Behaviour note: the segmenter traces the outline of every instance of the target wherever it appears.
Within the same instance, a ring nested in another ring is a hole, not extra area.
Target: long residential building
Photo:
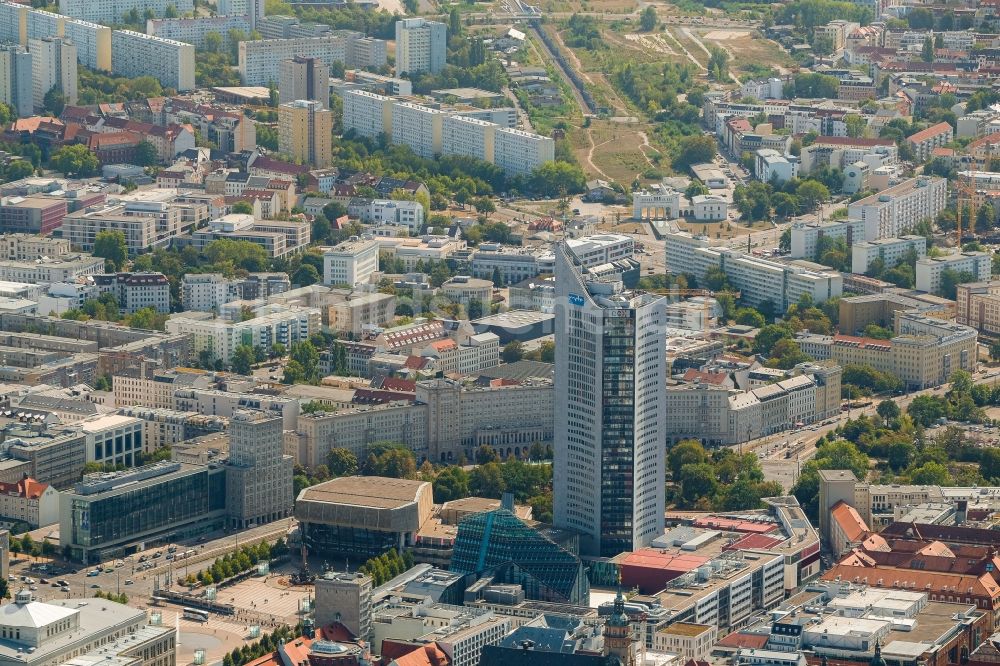
[[[131,78],[143,76],[153,76],[165,86],[182,92],[195,89],[195,47],[190,44],[127,30],[115,30],[111,36],[112,66],[113,73]]]
[[[977,333],[974,328],[912,311],[895,311],[893,315],[895,335],[889,340],[842,335],[826,336],[805,333],[796,338],[802,351],[817,360],[832,359],[842,366],[851,365],[866,365],[899,378],[909,390],[919,390],[938,386],[948,381],[954,371],[961,370],[973,373],[977,364]]]
[[[150,11],[156,16],[164,16],[168,7],[172,7],[180,14],[192,13],[194,9],[193,0],[59,0],[59,14],[87,21],[109,25],[121,24],[125,15],[133,10],[137,11],[141,17],[146,11]]]
[[[208,206],[200,204],[175,204],[162,201],[132,201],[124,203],[114,203],[82,210],[65,216],[62,227],[63,236],[75,245],[87,250],[93,248],[97,234],[103,231],[121,231],[125,236],[126,245],[130,254],[140,253],[168,245],[174,238],[193,229],[198,225],[208,220]]]
[[[148,19],[146,23],[146,34],[160,38],[191,44],[197,49],[202,49],[206,47],[206,34],[215,33],[222,37],[222,49],[229,49],[229,32],[236,29],[246,34],[251,33],[250,17],[244,15],[232,16],[224,16],[201,17],[195,18],[158,18]]]
[[[112,56],[111,28],[107,26],[10,2],[2,1],[0,5],[0,42],[8,42],[28,46],[29,39],[40,39],[50,37],[64,37],[70,39],[76,47],[78,62],[92,69],[111,71]]]
[[[192,351],[196,354],[207,352],[213,358],[228,363],[237,346],[246,345],[268,349],[275,343],[281,343],[288,349],[293,343],[304,341],[313,333],[319,330],[321,314],[319,310],[314,308],[282,307],[265,306],[258,311],[258,315],[248,320],[236,322],[219,319],[189,318],[181,314],[169,319],[166,324],[167,331],[176,334],[190,334],[192,338]]]
[[[927,246],[927,240],[924,236],[906,235],[898,238],[886,238],[873,241],[867,241],[857,242],[851,245],[852,272],[856,274],[866,273],[874,261],[881,261],[886,268],[894,267],[913,253],[919,260],[926,256]]]
[[[78,255],[69,255],[53,259],[17,260],[0,260],[0,280],[32,284],[75,283],[79,278],[104,272],[104,258],[83,254]]]
[[[362,67],[378,68],[385,64],[385,49],[357,49],[354,43],[368,39],[362,33],[344,30],[326,36],[246,41],[239,42],[238,69],[245,85],[265,85],[278,82],[280,74],[280,62],[300,56],[317,58],[331,68],[339,64],[349,68]]]
[[[969,251],[934,257],[925,257],[918,260],[915,269],[916,281],[915,285],[917,289],[931,293],[940,293],[942,286],[942,281],[945,271],[950,271],[961,278],[965,275],[971,276],[971,282],[978,282],[990,279],[992,264],[991,255],[984,252]]]
[[[17,117],[27,117],[33,115],[33,98],[32,55],[19,45],[13,44],[2,44],[0,48],[0,101],[10,107]]]
[[[699,382],[669,385],[666,389],[666,411],[672,415],[666,426],[668,443],[696,438],[706,446],[732,445],[828,418],[839,413],[842,368],[836,364],[826,363],[802,363],[790,372],[792,376],[777,382],[742,391],[709,382]]]
[[[925,220],[933,221],[937,214],[945,208],[947,201],[947,182],[945,178],[924,176],[909,179],[865,198],[848,205],[848,219],[864,221],[865,240],[871,241],[883,238],[897,237],[911,232],[918,223]]]
[[[523,456],[533,443],[551,443],[553,430],[553,383],[549,380],[535,379],[519,385],[479,387],[447,379],[435,379],[417,382],[415,403],[397,402],[374,406],[360,406],[299,416],[295,438],[285,440],[290,443],[286,453],[293,455],[298,463],[312,467],[322,463],[331,446],[346,447],[361,456],[369,446],[380,441],[399,441],[412,450],[418,459],[436,462],[454,462],[463,457],[470,460],[480,445],[490,446],[503,456]]]
[[[691,274],[700,282],[710,268],[719,268],[725,272],[731,285],[740,291],[743,302],[755,306],[765,301],[772,301],[782,313],[805,293],[815,302],[820,302],[842,295],[843,279],[839,272],[824,269],[805,262],[784,263],[757,257],[724,247],[712,246],[708,237],[694,236],[685,232],[664,234],[667,270],[674,275]]]
[[[510,175],[527,175],[547,161],[554,160],[554,143],[551,138],[440,110],[414,103],[361,90],[346,90],[343,96],[344,107],[343,120],[344,131],[355,131],[358,135],[374,138],[385,135],[391,142],[410,146],[418,155],[429,158],[435,155],[464,155],[496,164]]]

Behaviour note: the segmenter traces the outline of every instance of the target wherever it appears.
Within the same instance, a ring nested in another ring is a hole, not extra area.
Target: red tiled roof
[[[854,542],[859,540],[869,531],[867,526],[856,509],[843,501],[838,501],[831,510],[831,517],[839,526],[844,533],[848,541]]]
[[[748,534],[731,544],[723,548],[723,550],[765,549],[770,548],[782,543],[785,539],[759,534]]]
[[[446,653],[438,647],[436,643],[431,643],[417,648],[411,652],[394,660],[389,662],[389,666],[446,666],[451,663]]]
[[[841,581],[862,583],[876,587],[895,587],[932,592],[939,592],[961,590],[972,595],[994,599],[1000,598],[1000,586],[989,574],[977,575],[967,575],[942,572],[918,571],[895,567],[879,566],[872,568],[856,566],[841,562],[822,575],[822,580],[835,581],[839,575]]]
[[[724,373],[703,372],[693,368],[689,368],[685,373],[683,377],[683,381],[693,382],[697,380],[703,383],[717,385],[721,385],[726,382],[728,375]]]
[[[993,133],[977,139],[969,143],[966,147],[967,151],[971,151],[982,146],[1000,144],[1000,133]]]
[[[49,488],[48,484],[39,482],[29,477],[25,477],[15,483],[0,483],[0,494],[8,495],[15,494],[22,498],[29,499],[37,499]]]
[[[907,141],[914,143],[920,142],[947,132],[952,132],[953,130],[950,124],[946,122],[940,122],[919,132],[907,137]]]

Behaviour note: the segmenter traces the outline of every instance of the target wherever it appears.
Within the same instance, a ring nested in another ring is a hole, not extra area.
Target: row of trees
[[[269,634],[263,634],[258,641],[235,648],[232,652],[226,654],[222,660],[223,666],[241,666],[273,652],[281,645],[300,635],[300,631],[293,630],[286,625],[282,625]]]
[[[673,481],[672,487],[668,489],[668,498],[682,508],[730,510],[745,510],[761,508],[761,498],[781,495],[784,491],[779,483],[765,481],[758,457],[753,452],[741,456],[728,448],[715,449],[710,455],[697,440],[685,440],[674,445],[668,452],[667,465]]]
[[[222,557],[216,559],[208,569],[201,570],[196,574],[189,574],[185,580],[186,584],[193,585],[196,581],[204,585],[208,585],[221,582],[239,574],[250,570],[260,562],[265,562],[288,552],[288,548],[283,539],[279,538],[273,546],[265,541],[255,544],[248,544],[240,547],[238,551],[228,553]]]
[[[391,549],[380,555],[369,559],[357,569],[361,573],[372,576],[374,586],[379,586],[398,576],[413,567],[414,563],[413,554],[409,551],[405,551],[401,554],[395,549]]]

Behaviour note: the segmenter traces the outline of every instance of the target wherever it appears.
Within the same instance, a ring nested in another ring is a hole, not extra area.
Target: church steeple
[[[874,655],[870,662],[870,666],[886,666],[886,662],[883,658],[881,652],[880,640],[877,638],[876,643],[874,650]]]
[[[604,630],[604,653],[609,656],[617,656],[622,666],[636,666],[636,651],[632,638],[631,621],[625,610],[625,601],[621,586],[621,575],[619,571],[617,592],[611,616],[606,620]]]

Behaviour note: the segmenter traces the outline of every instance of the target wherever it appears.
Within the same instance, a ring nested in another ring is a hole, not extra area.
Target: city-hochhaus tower
[[[611,556],[646,546],[664,530],[665,433],[664,392],[666,373],[665,346],[665,311],[663,298],[626,289],[620,280],[592,277],[575,264],[562,244],[555,247],[556,296],[554,513],[555,525],[581,532],[581,553],[590,555]]]

